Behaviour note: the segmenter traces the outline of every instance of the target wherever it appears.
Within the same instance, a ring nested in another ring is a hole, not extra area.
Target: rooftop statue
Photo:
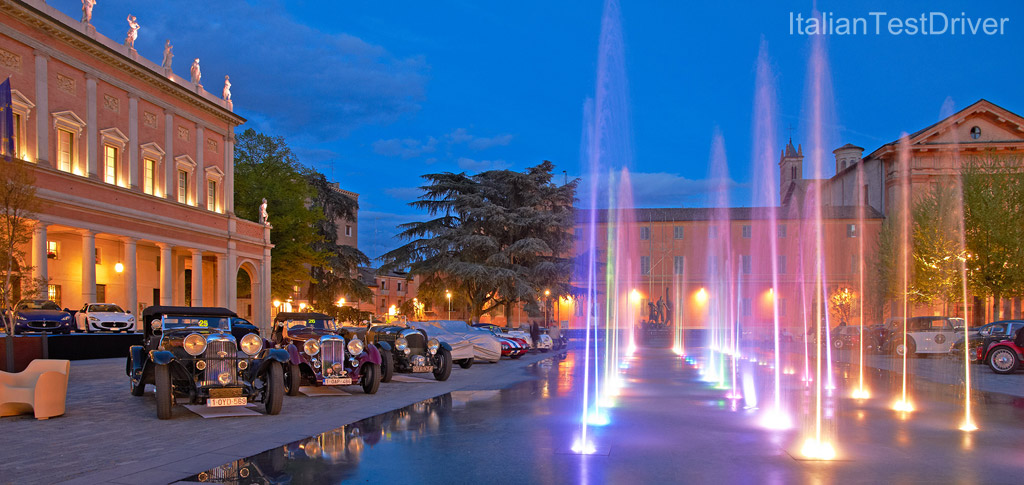
[[[138,31],[140,27],[136,21],[136,17],[132,15],[128,15],[127,20],[129,25],[129,29],[125,41],[125,46],[129,47],[130,49],[134,49],[134,43],[138,36]]]

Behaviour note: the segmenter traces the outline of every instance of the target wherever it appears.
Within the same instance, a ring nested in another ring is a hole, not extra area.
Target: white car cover
[[[457,360],[474,357],[480,360],[493,362],[501,359],[501,342],[486,330],[473,328],[463,321],[454,321],[436,320],[438,321],[409,322],[409,325],[425,331],[429,337],[439,339],[449,343],[453,349],[453,360]]]

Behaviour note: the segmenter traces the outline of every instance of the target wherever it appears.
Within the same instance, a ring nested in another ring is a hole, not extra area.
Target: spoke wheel
[[[1019,362],[1016,352],[1007,347],[999,347],[992,352],[989,359],[989,366],[996,374],[1010,374],[1015,372]]]

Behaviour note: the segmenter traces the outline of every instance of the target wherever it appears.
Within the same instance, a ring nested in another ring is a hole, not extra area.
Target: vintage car
[[[71,313],[62,309],[53,301],[42,299],[24,299],[19,301],[13,310],[9,313],[8,318],[9,323],[12,327],[12,334],[16,335],[27,332],[42,332],[70,334],[74,328],[74,322]]]
[[[502,332],[501,327],[491,324],[476,323],[471,326],[486,330],[499,339],[502,347],[502,355],[510,357],[512,359],[517,359],[529,351],[529,347],[525,340],[513,337]]]
[[[1024,327],[1024,320],[1002,320],[983,325],[970,333],[970,348],[968,354],[976,357],[971,359],[973,363],[983,364],[987,363],[987,352],[978,352],[982,348],[988,349],[991,344],[1013,338],[1017,330]],[[951,346],[951,351],[957,357],[964,356],[963,339],[960,339]]]
[[[399,323],[393,323],[384,325],[371,326],[365,332],[366,340],[373,343],[386,342],[395,350],[388,354],[389,360],[383,363],[388,372],[418,373],[431,372],[438,381],[446,381],[449,377],[453,366],[452,349],[449,344],[438,339],[428,337],[425,331]]]
[[[940,354],[949,353],[952,344],[963,337],[964,322],[962,318],[938,316],[925,316],[907,318],[906,332],[907,340],[903,343],[903,334],[902,319],[896,319],[887,323],[887,341],[882,344],[885,349],[898,356],[902,356],[906,352],[910,357],[919,354]]]
[[[1018,329],[1011,340],[1008,336],[1003,340],[990,343],[983,347],[979,347],[977,351],[977,357],[980,362],[987,363],[994,373],[1001,374],[1010,374],[1015,373],[1024,360],[1024,330]]]
[[[232,332],[232,324],[237,315],[228,309],[213,307],[190,307],[154,306],[145,309],[140,317],[143,328],[144,344],[130,347],[125,371],[130,379],[131,393],[136,396],[143,396],[146,383],[156,386],[157,418],[166,419],[171,417],[175,397],[185,398],[192,404],[204,404],[209,407],[244,405],[253,402],[263,403],[268,414],[279,414],[285,393],[284,382],[284,365],[290,360],[286,350],[270,348],[267,342],[256,333],[246,332],[239,340]]]
[[[470,368],[476,359],[491,362],[497,362],[501,356],[501,343],[489,332],[471,327],[466,322],[458,320],[433,320],[420,322],[409,322],[409,325],[426,331],[427,335],[448,343],[452,348],[452,355],[454,362],[464,368]]]
[[[75,313],[76,330],[80,332],[93,332],[97,331],[110,332],[136,332],[136,324],[135,317],[115,304],[109,303],[85,303],[79,311]]]
[[[834,327],[831,331],[831,344],[834,349],[838,350],[856,348],[860,345],[860,340],[862,331],[860,326],[841,325]],[[865,333],[865,341],[869,336]]]
[[[285,371],[286,388],[289,395],[298,395],[300,385],[329,386],[359,384],[367,395],[377,393],[381,379],[381,355],[375,345],[366,346],[361,339],[352,337],[346,338],[334,318],[322,313],[304,312],[280,312],[274,319],[271,339],[275,347],[287,350],[290,362]]]

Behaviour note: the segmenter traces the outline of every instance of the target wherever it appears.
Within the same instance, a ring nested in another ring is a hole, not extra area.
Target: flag
[[[9,163],[15,157],[14,139],[14,120],[12,108],[12,96],[10,80],[9,78],[0,84],[0,152]]]

